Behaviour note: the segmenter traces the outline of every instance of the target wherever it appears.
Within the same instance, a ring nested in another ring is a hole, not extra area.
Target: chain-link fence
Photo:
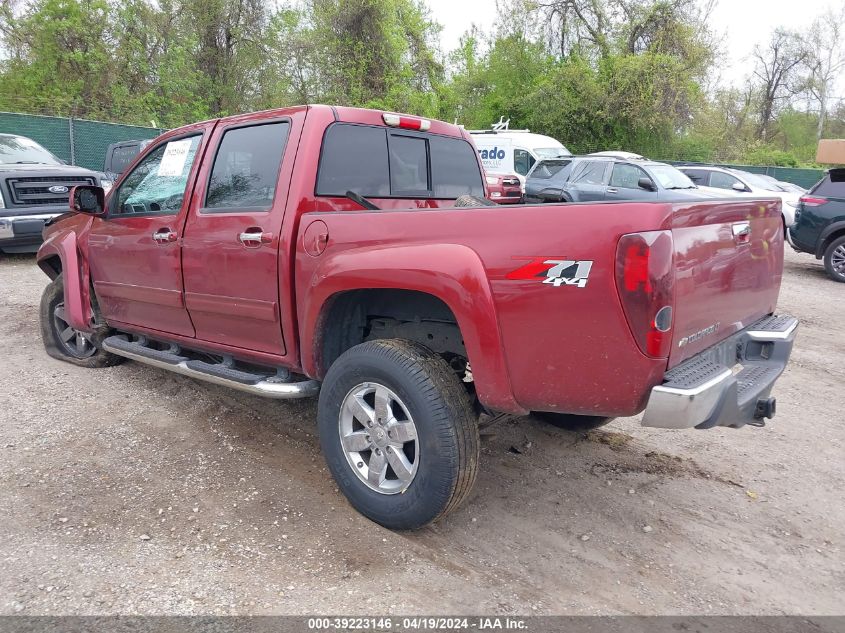
[[[95,170],[103,170],[107,146],[120,141],[152,139],[165,130],[155,128],[109,123],[81,119],[13,113],[0,112],[0,133],[16,134],[28,137],[42,145],[67,163]]]

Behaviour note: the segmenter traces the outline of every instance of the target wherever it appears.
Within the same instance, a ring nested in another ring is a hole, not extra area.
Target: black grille
[[[87,184],[91,185],[95,184],[95,178],[86,176],[48,176],[46,177],[29,177],[9,178],[7,182],[10,190],[12,204],[24,206],[51,205],[67,204],[69,199],[69,190],[74,186]],[[50,191],[50,187],[63,187],[67,188],[66,192],[55,193]]]

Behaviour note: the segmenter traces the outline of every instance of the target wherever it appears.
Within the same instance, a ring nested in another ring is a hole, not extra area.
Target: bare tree
[[[755,63],[753,74],[760,82],[760,103],[759,118],[756,136],[759,140],[766,140],[770,124],[776,114],[780,104],[799,93],[806,87],[806,81],[801,75],[801,71],[808,57],[807,52],[800,37],[795,33],[779,27],[772,34],[769,42],[765,47],[755,46],[753,56]]]
[[[828,102],[836,81],[845,67],[845,2],[837,12],[830,8],[815,20],[805,41],[807,52],[807,63],[809,70],[809,81],[808,88],[811,96],[819,105],[819,116],[817,128],[817,139],[821,139],[828,111]]]

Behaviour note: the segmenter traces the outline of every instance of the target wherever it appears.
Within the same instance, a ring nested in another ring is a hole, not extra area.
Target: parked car
[[[807,190],[795,184],[783,181],[780,181],[773,177],[767,174],[758,174],[758,176],[778,187],[781,191],[797,193],[803,195]]]
[[[635,153],[623,151],[617,151],[613,150],[611,151],[603,151],[590,153],[589,156],[594,156],[616,158],[626,160],[648,160],[641,155]]]
[[[787,235],[789,242],[796,251],[814,254],[817,259],[823,259],[826,271],[832,280],[845,283],[845,168],[836,168],[828,171],[823,179],[818,183],[805,195],[800,198],[795,223],[788,230]]]
[[[633,160],[591,155],[577,158],[540,162],[526,180],[525,202],[582,202],[607,200],[676,201],[721,197],[725,197],[720,194],[700,189],[686,176],[671,165],[640,159]]]
[[[771,389],[788,361],[798,321],[774,314],[783,262],[783,239],[776,200],[674,204],[569,205],[499,206],[485,200],[483,170],[468,133],[456,126],[405,115],[344,107],[302,106],[212,120],[169,131],[151,143],[108,195],[97,185],[74,188],[70,213],[48,227],[36,261],[51,280],[40,301],[41,330],[47,354],[83,367],[102,367],[126,358],[257,395],[285,399],[319,395],[317,428],[329,470],[352,505],[371,520],[393,529],[417,529],[456,508],[471,490],[479,468],[479,413],[525,414],[535,411],[567,428],[590,428],[645,410],[644,426],[680,429],[761,424],[776,412]]]
[[[485,170],[494,173],[515,173],[523,186],[526,175],[538,160],[571,156],[569,150],[555,138],[532,133],[528,130],[509,130],[507,122],[500,121],[489,130],[472,130],[470,134],[478,152]]]
[[[138,155],[151,141],[147,140],[128,140],[110,144],[107,149],[104,164],[104,172],[107,178],[113,181],[117,180],[119,177]]]
[[[522,201],[522,190],[519,178],[513,174],[503,174],[487,173],[485,177],[487,185],[489,199],[499,204],[515,204]]]
[[[0,252],[9,253],[35,252],[42,241],[42,230],[45,223],[67,211],[69,191],[74,186],[80,184],[98,185],[107,188],[112,185],[103,174],[79,167],[67,165],[48,150],[28,137],[12,134],[0,134]]]
[[[711,166],[698,165],[678,166],[690,179],[698,185],[734,192],[740,195],[749,197],[772,196],[780,198],[782,202],[782,214],[784,231],[795,222],[795,212],[800,194],[792,191],[785,191],[777,185],[757,174],[741,170]]]

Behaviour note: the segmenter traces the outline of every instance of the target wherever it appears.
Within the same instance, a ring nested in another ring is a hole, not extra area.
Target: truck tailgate
[[[670,368],[725,339],[774,311],[780,287],[783,263],[783,228],[779,200],[771,199],[751,200],[744,199],[716,204],[675,204],[672,225],[675,254],[675,298],[673,338],[669,361]]]

